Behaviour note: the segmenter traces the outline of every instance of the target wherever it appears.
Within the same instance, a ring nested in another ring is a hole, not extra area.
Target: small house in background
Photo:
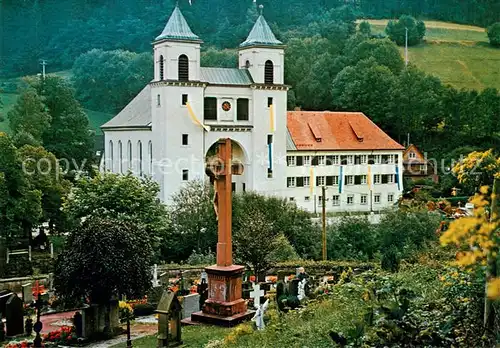
[[[404,151],[403,155],[404,177],[412,179],[413,181],[422,180],[426,179],[431,180],[435,183],[439,182],[439,177],[436,170],[434,166],[414,144],[410,144],[410,146]]]

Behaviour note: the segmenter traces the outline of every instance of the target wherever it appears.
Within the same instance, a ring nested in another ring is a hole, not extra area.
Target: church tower
[[[199,37],[192,32],[187,22],[181,12],[178,6],[176,6],[163,31],[154,41],[154,60],[155,64],[154,73],[154,77],[155,81],[169,80],[184,81],[200,81],[200,46],[202,42]]]
[[[255,83],[262,84],[284,84],[284,44],[276,38],[262,14],[258,18],[247,38],[239,47],[239,65],[240,69],[248,69]]]

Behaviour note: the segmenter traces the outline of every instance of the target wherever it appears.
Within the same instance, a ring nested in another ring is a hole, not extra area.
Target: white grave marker
[[[264,290],[261,290],[259,284],[253,284],[253,291],[250,292],[250,297],[254,299],[254,307],[257,309],[259,309],[260,305],[260,298],[265,295],[265,294]]]

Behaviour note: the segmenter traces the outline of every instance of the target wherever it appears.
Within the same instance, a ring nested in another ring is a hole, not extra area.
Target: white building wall
[[[371,164],[371,192],[368,179],[366,184],[356,185],[347,185],[345,177],[349,175],[368,175],[368,164],[362,164],[342,165],[342,188],[340,193],[340,185],[326,186],[326,209],[330,212],[362,212],[383,210],[392,207],[402,194],[403,190],[403,178],[402,151],[382,151],[331,152],[323,151],[319,152],[307,151],[292,151],[287,154],[291,156],[308,156],[312,157],[322,155],[336,155],[340,156],[347,155],[393,155],[398,156],[397,164]],[[319,197],[322,196],[322,187],[316,185],[316,176],[340,176],[341,165],[330,165],[293,166],[286,166],[286,177],[311,177],[311,167],[314,179],[310,187],[287,187],[283,196],[289,200],[293,200],[300,207],[312,212],[321,212],[322,204]],[[396,174],[396,167],[399,167],[398,183],[386,184],[374,184],[374,175],[381,174]],[[333,195],[339,196],[339,205],[333,205]],[[361,203],[361,195],[367,195],[366,205]],[[348,196],[353,196],[353,204],[348,204]],[[379,203],[375,203],[375,195],[380,197]],[[392,201],[387,200],[392,195]]]
[[[249,61],[249,67],[248,69],[255,83],[263,84],[264,80],[265,62],[270,59],[273,63],[274,69],[274,84],[284,84],[284,50],[280,48],[248,47],[250,48],[239,49],[239,65],[240,69],[246,68],[246,62]]]
[[[152,141],[154,152],[154,143],[151,137],[151,131],[147,130],[106,130],[104,134],[105,138],[105,170],[115,173],[125,174],[130,170],[135,176],[140,176],[141,172],[141,163],[138,143],[142,143],[142,176],[151,175],[149,155],[148,152],[148,142]],[[132,151],[130,156],[129,145],[130,141]],[[120,157],[120,142],[122,151]]]

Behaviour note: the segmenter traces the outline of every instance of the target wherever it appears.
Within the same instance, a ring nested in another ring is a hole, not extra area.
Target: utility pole
[[[322,241],[322,252],[323,260],[326,261],[327,259],[327,248],[326,227],[326,187],[322,185]]]
[[[405,27],[405,65],[408,66],[408,29],[409,28]]]
[[[45,80],[46,70],[45,68],[47,64],[47,61],[43,59],[40,61],[40,65],[42,65],[42,76],[43,80]]]

